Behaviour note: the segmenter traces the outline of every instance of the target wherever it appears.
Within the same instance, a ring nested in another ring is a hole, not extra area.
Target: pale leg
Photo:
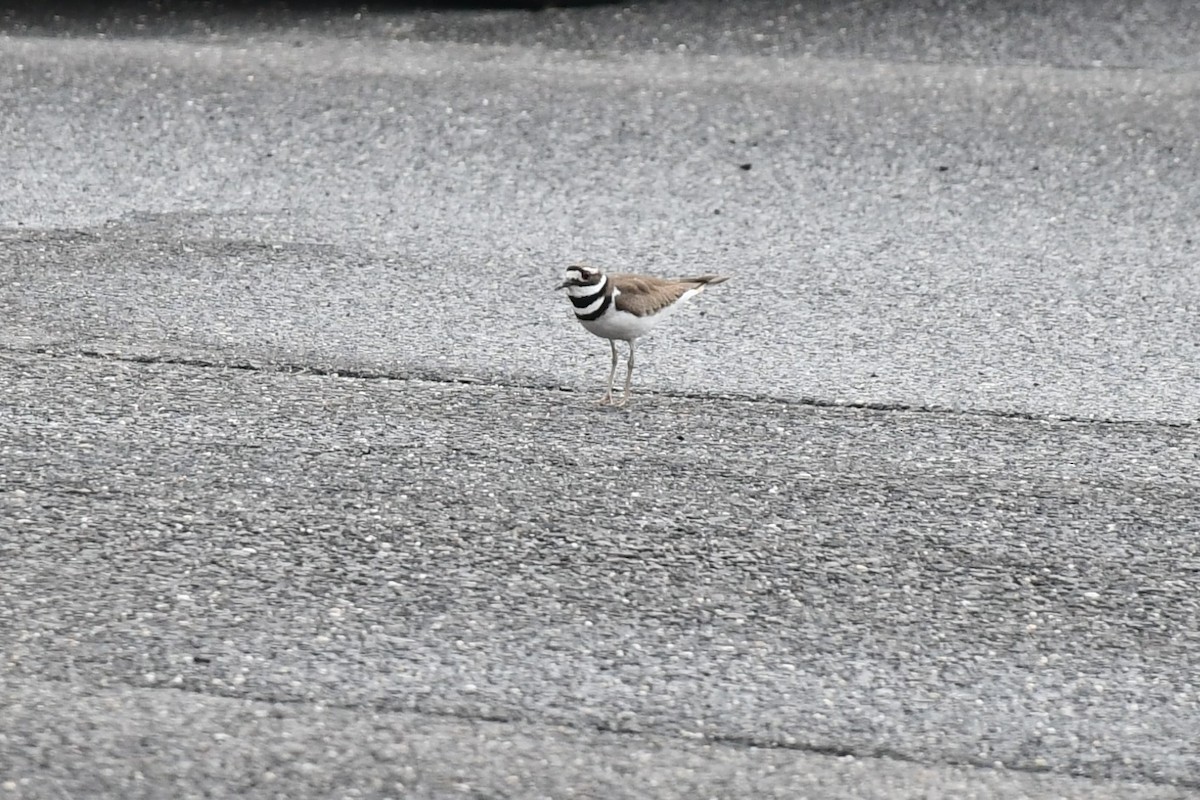
[[[631,393],[631,378],[634,367],[635,339],[628,340],[629,348],[629,354],[627,364],[627,370],[623,395],[620,402],[615,405],[624,405],[629,402]]]
[[[610,370],[607,383],[607,389],[606,394],[597,402],[601,405],[608,405],[613,403],[612,393],[616,367],[617,367],[618,355],[615,340],[610,340],[611,354],[612,354]]]

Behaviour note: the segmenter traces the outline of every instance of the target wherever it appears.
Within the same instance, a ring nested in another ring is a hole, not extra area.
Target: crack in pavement
[[[281,362],[267,364],[250,361],[219,361],[197,357],[109,352],[87,348],[64,350],[41,345],[27,348],[0,346],[0,353],[47,355],[56,358],[78,357],[135,364],[155,364],[280,374],[299,374],[363,380],[418,382],[447,385],[474,385],[507,388],[578,393],[577,389],[553,383],[508,382],[464,374],[455,376],[442,373],[410,371],[397,373],[350,368],[336,368]],[[724,401],[903,414],[955,415],[1043,423],[1189,429],[1195,426],[1193,421],[1149,420],[1042,414],[1010,409],[982,409],[880,402],[844,402],[825,398],[801,396],[796,398],[723,392],[715,394],[682,391],[642,390],[640,394],[705,401]]]
[[[539,719],[517,713],[472,713],[459,709],[429,709],[416,705],[398,706],[376,703],[343,703],[251,694],[243,695],[218,691],[200,691],[190,686],[139,686],[129,683],[117,682],[101,686],[87,685],[81,688],[109,691],[121,688],[135,692],[176,692],[196,696],[284,707],[315,707],[345,711],[365,711],[388,714],[410,714],[431,719],[461,720],[465,722],[554,727],[583,732],[590,731],[618,736],[648,737],[744,750],[786,750],[827,757],[881,760],[934,768],[955,767],[1015,773],[1057,775],[1061,777],[1092,781],[1105,779],[1080,772],[1065,772],[1033,763],[1002,763],[977,759],[948,757],[935,761],[923,760],[898,749],[881,746],[856,747],[844,745],[807,742],[792,738],[784,740],[760,736],[672,732],[655,727],[639,728],[599,721],[589,724],[569,720]],[[1152,775],[1143,775],[1137,780],[1124,780],[1120,783],[1195,789],[1200,788],[1200,780],[1158,778]],[[41,681],[81,687],[77,683],[52,677],[40,677]]]

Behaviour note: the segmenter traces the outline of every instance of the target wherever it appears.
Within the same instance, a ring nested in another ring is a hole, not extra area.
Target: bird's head
[[[571,287],[592,286],[601,281],[602,275],[598,269],[582,265],[573,265],[566,268],[563,281],[554,288],[559,289]]]

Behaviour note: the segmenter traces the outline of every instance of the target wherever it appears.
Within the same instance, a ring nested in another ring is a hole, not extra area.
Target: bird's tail
[[[715,285],[727,281],[730,276],[714,275],[704,275],[696,277],[691,277],[682,279],[683,282],[694,283],[702,285]]]

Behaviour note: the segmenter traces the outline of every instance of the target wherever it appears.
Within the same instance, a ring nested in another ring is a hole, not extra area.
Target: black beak
[[[564,281],[558,285],[553,289],[557,290],[560,290],[565,288],[569,285],[569,281]]]

